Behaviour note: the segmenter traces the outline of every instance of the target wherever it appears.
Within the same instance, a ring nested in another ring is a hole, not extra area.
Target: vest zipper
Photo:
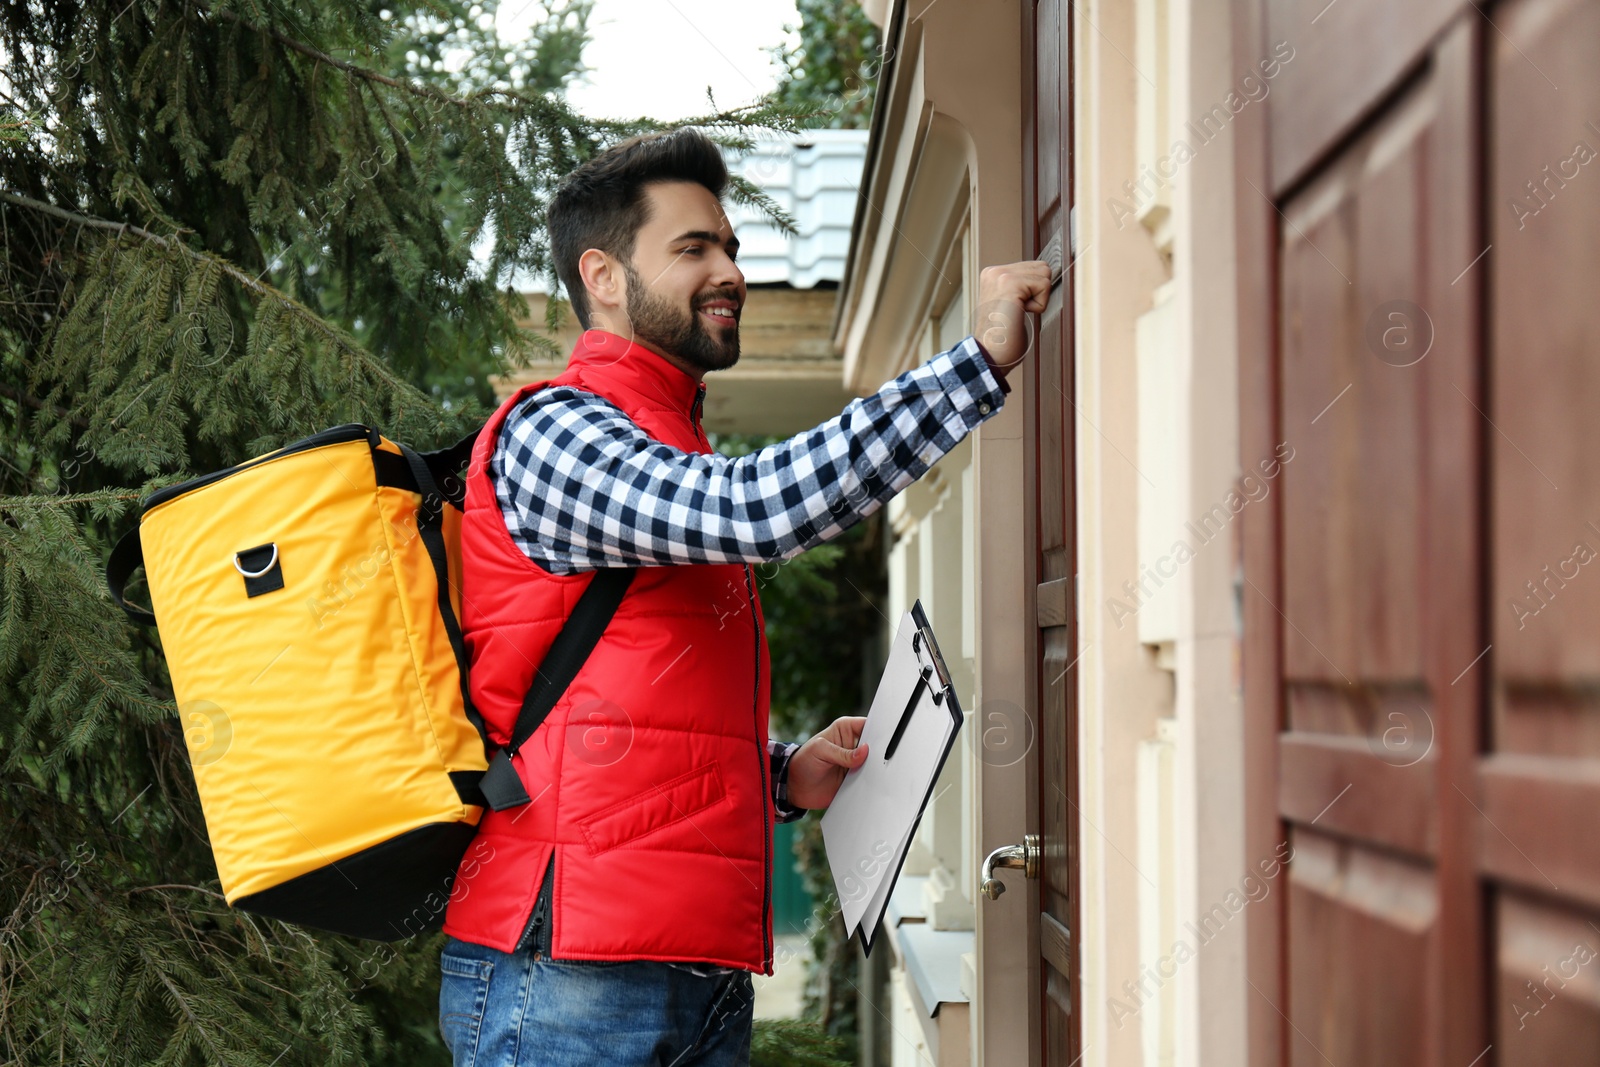
[[[755,721],[756,741],[763,795],[762,814],[764,869],[764,888],[762,922],[764,955],[763,969],[770,967],[772,955],[770,932],[771,868],[772,829],[768,817],[771,786],[768,780],[769,758],[762,744],[759,717],[760,661],[761,635],[756,606],[750,564],[745,564],[746,582],[755,641],[754,650],[755,682],[753,693],[753,717]]]
[[[550,959],[553,921],[549,915],[553,896],[554,866],[554,850],[551,856],[530,918],[514,950],[519,951],[528,946],[531,937],[538,958]]]
[[[703,412],[703,400],[705,392],[703,383],[698,386],[696,395],[690,410],[691,425],[695,432],[697,439],[709,450],[709,442],[704,433],[701,423]]]

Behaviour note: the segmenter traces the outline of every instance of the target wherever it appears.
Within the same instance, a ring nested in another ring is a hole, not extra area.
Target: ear
[[[598,249],[590,248],[582,253],[578,262],[579,274],[587,290],[591,312],[608,308],[620,308],[626,306],[626,280],[619,264],[607,253]]]

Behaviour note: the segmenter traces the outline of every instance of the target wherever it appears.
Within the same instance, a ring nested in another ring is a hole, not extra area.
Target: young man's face
[[[634,339],[697,375],[733,366],[739,358],[738,323],[747,294],[743,275],[734,262],[739,243],[719,200],[698,182],[653,182],[644,189],[651,206],[651,218],[638,232],[631,264],[620,264],[626,281],[626,323],[596,307],[595,324]]]

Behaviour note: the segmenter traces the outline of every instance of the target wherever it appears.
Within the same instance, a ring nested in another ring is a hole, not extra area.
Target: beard
[[[636,337],[680,358],[704,372],[726,369],[736,364],[740,356],[737,320],[733,326],[716,329],[720,336],[714,336],[704,323],[698,309],[682,309],[649,291],[630,264],[623,263],[627,282],[627,311]]]

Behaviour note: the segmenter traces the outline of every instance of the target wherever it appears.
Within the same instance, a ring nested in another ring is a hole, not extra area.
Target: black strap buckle
[[[490,807],[497,812],[530,803],[531,799],[513,765],[508,751],[502,748],[496,752],[479,784],[481,792]]]

